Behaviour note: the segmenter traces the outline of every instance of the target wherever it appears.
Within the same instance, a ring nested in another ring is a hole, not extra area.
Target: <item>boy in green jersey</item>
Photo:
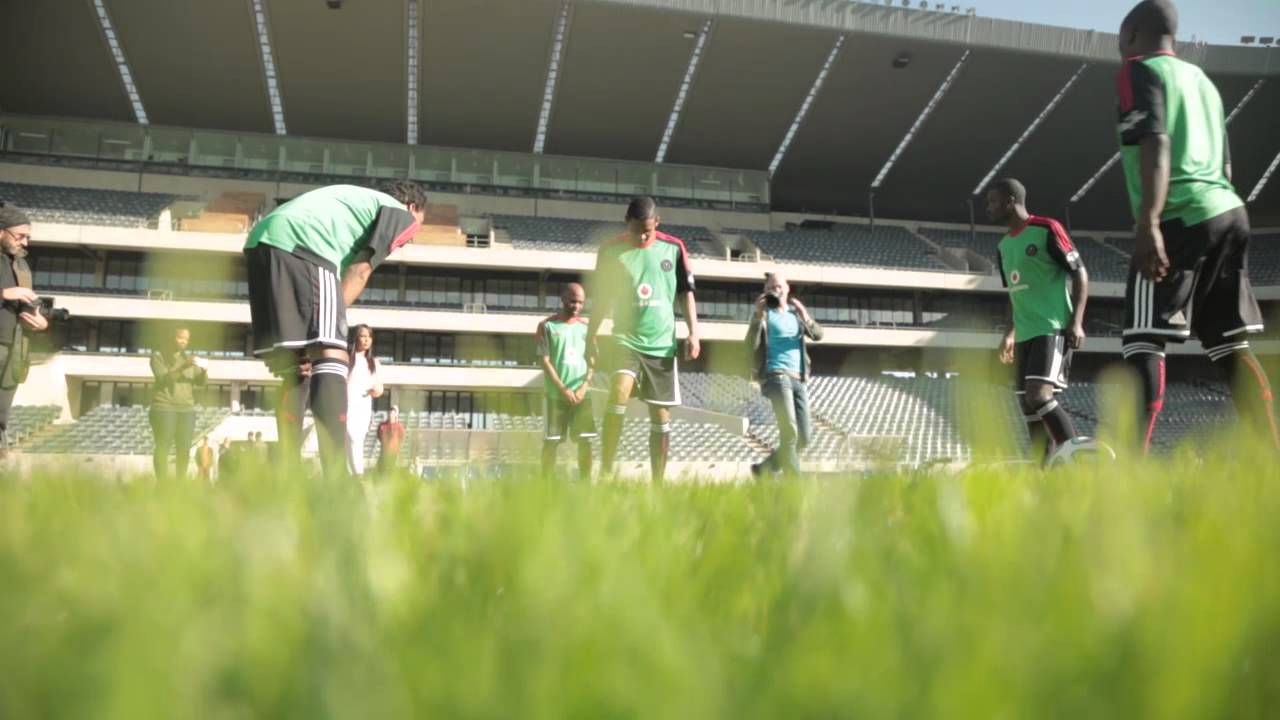
[[[684,354],[687,361],[699,358],[700,346],[693,276],[683,241],[657,230],[660,222],[655,201],[647,196],[632,199],[626,213],[627,232],[602,244],[598,252],[595,276],[597,306],[589,324],[588,351],[598,353],[597,335],[603,318],[613,316],[613,356],[609,366],[612,372],[609,404],[602,427],[602,472],[611,472],[621,434],[627,403],[637,386],[642,400],[649,405],[651,428],[649,446],[653,482],[663,481],[670,442],[671,407],[681,404],[679,392],[675,303],[682,300],[688,332]]]
[[[308,406],[314,413],[322,463],[328,475],[345,474],[346,385],[348,370],[346,308],[356,301],[374,270],[395,250],[410,240],[423,220],[426,197],[418,184],[396,180],[384,187],[385,192],[349,185],[328,186],[304,193],[266,215],[250,232],[244,248],[255,354],[263,359],[272,373],[282,380],[276,413],[282,457],[296,460],[299,452],[303,417]]]
[[[562,307],[560,312],[545,319],[539,324],[536,333],[537,352],[544,375],[544,442],[542,454],[542,470],[544,477],[551,477],[554,470],[557,450],[561,441],[567,438],[577,443],[580,478],[588,482],[591,476],[592,450],[590,441],[597,436],[590,405],[585,399],[593,369],[587,358],[587,320],[580,315],[585,303],[585,290],[579,283],[569,283],[561,294]]]
[[[1269,381],[1250,348],[1247,336],[1263,330],[1261,313],[1248,278],[1249,218],[1230,180],[1231,163],[1222,101],[1216,88],[1201,69],[1174,56],[1177,10],[1169,0],[1146,0],[1137,4],[1122,23],[1118,47],[1124,60],[1118,78],[1118,133],[1125,176],[1136,225],[1135,251],[1126,290],[1127,317],[1123,355],[1142,378],[1146,415],[1140,447],[1147,452],[1165,397],[1165,343],[1186,341],[1194,331],[1212,362],[1225,370],[1239,416],[1249,420],[1280,449]]]
[[[1042,448],[1045,462],[1057,447],[1075,437],[1075,429],[1069,414],[1054,395],[1066,391],[1072,353],[1083,346],[1085,340],[1084,317],[1088,294],[1088,275],[1078,252],[1064,228],[1056,220],[1030,215],[1026,207],[1026,189],[1020,181],[1008,177],[995,183],[987,192],[987,212],[992,222],[1006,225],[1009,230],[998,245],[1000,274],[1005,287],[1009,289],[1013,321],[1001,344],[1000,361],[1007,364],[1017,363],[1018,392],[1034,450]]]

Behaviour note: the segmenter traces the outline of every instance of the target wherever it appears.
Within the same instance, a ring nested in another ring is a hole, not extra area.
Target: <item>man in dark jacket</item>
[[[171,451],[175,454],[175,473],[178,478],[185,478],[187,470],[195,424],[195,388],[205,386],[207,379],[207,362],[187,352],[191,333],[185,328],[178,328],[169,347],[165,351],[158,350],[152,353],[150,364],[154,379],[152,402],[149,417],[154,436],[153,466],[157,479],[163,480],[168,477],[168,456]]]
[[[6,452],[8,447],[7,428],[12,404],[18,387],[26,378],[29,365],[27,332],[45,332],[49,328],[48,320],[33,307],[38,297],[32,289],[32,273],[25,259],[31,236],[31,227],[27,216],[17,207],[0,205],[0,295],[3,299],[0,303],[0,457]]]
[[[811,429],[807,388],[811,365],[806,346],[807,340],[820,341],[824,331],[799,301],[789,296],[789,284],[779,272],[766,275],[764,291],[756,302],[745,340],[753,353],[753,369],[761,383],[763,394],[771,401],[779,430],[779,446],[765,461],[752,466],[752,474],[758,476],[767,471],[793,477],[800,473],[798,452],[809,444]]]

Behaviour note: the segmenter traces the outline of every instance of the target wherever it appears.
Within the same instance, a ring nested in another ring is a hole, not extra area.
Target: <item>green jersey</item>
[[[585,317],[567,318],[558,314],[544,319],[538,326],[536,333],[536,350],[538,357],[547,357],[561,381],[568,389],[576,391],[586,382],[589,371],[586,353],[588,322]],[[549,397],[555,399],[560,397],[559,389],[550,377],[545,376],[544,386]]]
[[[277,208],[256,224],[249,234],[245,249],[263,244],[288,252],[320,259],[341,273],[364,253],[376,267],[393,251],[411,239],[418,227],[416,220],[399,201],[382,192],[352,185],[332,185],[307,192]]]
[[[659,231],[648,245],[638,246],[626,235],[603,244],[598,253],[596,269],[597,292],[607,293],[612,301],[614,326],[613,335],[622,346],[640,354],[663,358],[675,356],[677,346],[676,323],[674,307],[677,297],[694,290],[694,280],[683,241]]]
[[[1062,226],[1052,219],[1031,216],[1021,228],[1004,236],[998,246],[1000,270],[1004,285],[1009,291],[1013,312],[1016,343],[1039,337],[1056,335],[1068,327],[1073,315],[1070,273],[1082,267],[1080,255]]]
[[[1170,172],[1168,196],[1160,221],[1180,220],[1187,226],[1193,226],[1243,205],[1225,171],[1231,160],[1222,101],[1217,89],[1199,67],[1179,59],[1169,51],[1131,59],[1122,66],[1118,82],[1118,132],[1127,187],[1135,220],[1142,210],[1142,191],[1140,142],[1150,135],[1165,135],[1169,138]]]

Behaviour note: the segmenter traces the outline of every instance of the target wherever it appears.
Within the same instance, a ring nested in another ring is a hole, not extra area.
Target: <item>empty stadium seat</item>
[[[0,182],[0,199],[23,208],[34,222],[40,222],[137,228],[152,226],[161,212],[178,199],[177,195],[35,185]]]
[[[1128,254],[1114,246],[1078,235],[1073,240],[1092,279],[1099,282],[1125,282],[1127,278]],[[1004,234],[991,232],[978,232],[974,234],[963,230],[944,229],[921,227],[921,233],[946,247],[966,248],[991,261],[998,270],[998,246]]]
[[[514,248],[532,250],[582,252],[594,252],[601,241],[615,236],[624,230],[622,223],[560,218],[495,215],[492,219],[496,231],[505,231],[510,237]],[[719,257],[707,245],[712,242],[712,232],[705,227],[663,224],[660,230],[683,240],[690,255],[696,257]]]
[[[903,228],[892,226],[879,226],[872,228],[850,225],[837,225],[829,230],[793,230],[766,232],[751,230],[728,231],[748,237],[765,253],[777,260],[793,263],[911,269],[938,271],[950,270],[936,256],[933,250],[922,240]]]
[[[152,453],[154,445],[146,406],[118,406],[102,405],[84,414],[77,422],[54,428],[53,432],[38,439],[27,450],[33,453],[99,454],[118,455],[148,455]],[[197,407],[194,439],[198,439],[218,425],[230,412],[224,408]]]

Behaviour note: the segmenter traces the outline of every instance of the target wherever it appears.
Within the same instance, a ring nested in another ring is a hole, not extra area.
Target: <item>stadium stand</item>
[[[0,200],[13,203],[27,211],[33,221],[40,222],[132,228],[145,228],[155,225],[161,212],[177,200],[179,196],[167,194],[88,189],[0,182]]]
[[[1256,285],[1271,285],[1280,284],[1280,234],[1255,235],[1250,242],[1250,278]]]
[[[873,229],[843,224],[828,230],[805,230],[799,229],[767,232],[750,230],[727,231],[748,237],[765,253],[777,260],[806,264],[814,264],[871,267],[892,267],[923,270],[944,271],[948,269],[925,242],[903,228],[891,226],[878,226]]]
[[[29,442],[53,423],[60,416],[61,409],[57,406],[16,406],[11,409],[8,431],[10,442],[17,446],[21,446]]]
[[[492,217],[495,232],[505,231],[514,248],[547,251],[593,252],[601,240],[611,237],[621,230],[620,223],[576,219],[503,215],[496,215]],[[691,257],[719,257],[723,254],[715,251],[714,235],[707,227],[669,224],[664,223],[659,229],[684,241]]]
[[[38,439],[28,450],[34,453],[87,454],[92,455],[146,455],[152,453],[153,441],[146,407],[102,405],[86,413],[75,423],[55,428],[54,432]],[[201,407],[196,410],[196,426],[193,439],[197,440],[215,427],[229,414],[229,409]]]

